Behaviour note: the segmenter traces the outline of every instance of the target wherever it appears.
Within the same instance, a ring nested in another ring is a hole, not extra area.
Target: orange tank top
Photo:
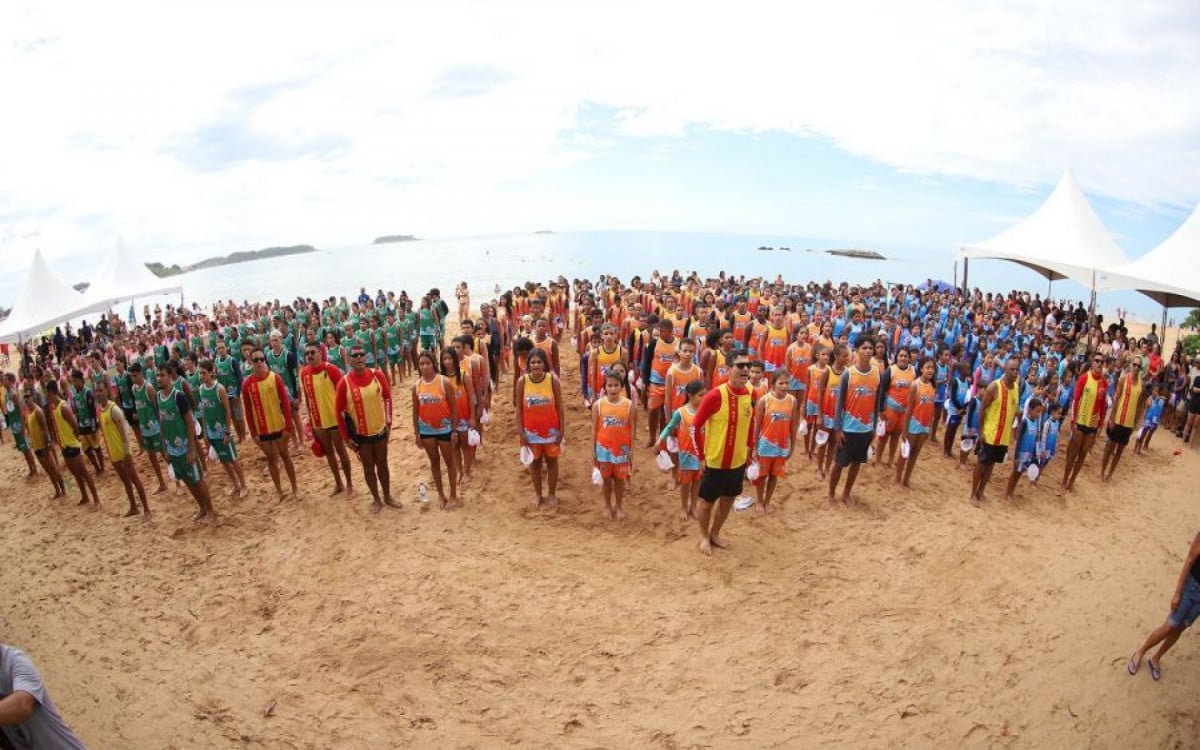
[[[597,402],[598,420],[596,435],[596,460],[608,463],[627,463],[630,458],[632,446],[632,428],[631,424],[632,402],[623,396],[617,403],[612,403],[607,397]]]
[[[931,383],[927,383],[923,380],[917,380],[918,388],[916,403],[913,408],[911,419],[927,430],[931,427],[936,398],[936,387]]]
[[[553,388],[553,374],[545,374],[540,382],[535,382],[529,374],[524,376],[524,392],[521,406],[523,423],[526,440],[534,444],[547,444],[556,442],[561,432],[561,428]]]
[[[445,377],[438,375],[431,383],[419,378],[416,384],[418,415],[418,425],[419,433],[423,435],[442,435],[452,432],[451,413],[450,406],[447,396],[447,387]]]
[[[859,371],[856,367],[852,366],[847,369],[843,378],[847,383],[841,422],[838,426],[843,432],[856,433],[865,433],[873,430],[880,379],[879,371],[875,369],[864,372]]]
[[[667,395],[667,412],[671,413],[689,400],[684,389],[692,382],[701,380],[703,375],[700,367],[694,364],[685,371],[677,366],[672,366],[670,373],[672,384],[672,392]]]

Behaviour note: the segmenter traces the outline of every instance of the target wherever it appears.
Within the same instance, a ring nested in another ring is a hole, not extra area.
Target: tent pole
[[[1092,271],[1092,279],[1089,309],[1089,330],[1095,316],[1096,298],[1097,298],[1095,281],[1096,273],[1094,268]]]
[[[1166,343],[1168,315],[1168,308],[1164,301],[1162,312],[1162,320],[1159,332],[1159,344],[1161,352],[1165,354],[1166,352]]]
[[[962,289],[964,295],[969,295],[968,279],[969,269],[969,259],[964,257],[963,264],[963,270]]]

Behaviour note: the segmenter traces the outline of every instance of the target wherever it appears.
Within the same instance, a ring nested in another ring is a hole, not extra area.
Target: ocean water
[[[419,295],[436,286],[448,297],[460,280],[467,280],[475,300],[494,297],[494,288],[509,289],[528,280],[544,281],[556,277],[597,279],[601,274],[614,275],[626,281],[636,274],[647,279],[655,269],[663,273],[697,271],[703,277],[717,275],[720,271],[753,277],[782,275],[787,281],[828,280],[864,283],[879,279],[901,282],[920,282],[928,278],[952,278],[952,259],[924,259],[915,255],[889,256],[888,260],[851,259],[820,252],[830,246],[799,238],[663,232],[568,232],[442,239],[325,249],[317,252],[212,268],[180,276],[188,299],[204,304],[218,299],[261,299],[355,295],[364,285],[372,295],[380,288]],[[760,245],[792,248],[788,251],[757,251]]]
[[[788,282],[827,281],[861,284],[877,280],[918,284],[928,279],[954,281],[955,267],[952,249],[923,251],[904,248],[871,247],[887,257],[886,261],[831,256],[822,251],[838,245],[800,237],[676,232],[614,231],[535,233],[423,240],[379,245],[355,245],[207,269],[178,277],[184,287],[186,300],[206,306],[217,300],[252,300],[277,299],[284,303],[298,297],[356,296],[363,286],[370,293],[405,290],[416,298],[435,286],[450,300],[460,279],[470,284],[473,304],[495,297],[494,288],[509,289],[528,280],[544,281],[556,277],[597,279],[601,274],[614,275],[627,282],[636,274],[648,279],[654,269],[667,274],[676,269],[685,274],[694,270],[704,278],[720,273],[771,278],[781,274]],[[1023,289],[1045,295],[1049,286],[1043,277],[1014,264],[992,261],[972,263],[970,283],[990,292]],[[1105,313],[1122,306],[1146,320],[1158,320],[1161,308],[1135,292],[1101,294],[1098,307]],[[1053,297],[1087,301],[1088,291],[1072,281],[1055,282]],[[169,300],[138,300],[139,312],[142,304]],[[759,246],[776,247],[776,251],[758,251]]]

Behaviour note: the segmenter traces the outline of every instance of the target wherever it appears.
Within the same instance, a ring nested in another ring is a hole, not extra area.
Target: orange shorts
[[[683,485],[691,485],[699,481],[701,470],[679,470],[679,482]]]
[[[895,411],[891,409],[886,409],[884,413],[884,417],[886,432],[889,435],[899,431],[904,415],[904,411]]]
[[[786,458],[781,457],[769,458],[759,457],[757,460],[759,467],[760,479],[768,476],[781,477],[785,475]]]
[[[662,408],[665,404],[665,386],[652,384],[648,386],[648,408],[652,410]]]
[[[620,463],[598,462],[597,465],[600,471],[602,477],[606,479],[611,478],[624,481],[629,479],[630,475],[630,463]]]
[[[536,444],[530,443],[529,446],[533,454],[535,462],[545,458],[557,459],[561,454],[561,446],[557,444]]]

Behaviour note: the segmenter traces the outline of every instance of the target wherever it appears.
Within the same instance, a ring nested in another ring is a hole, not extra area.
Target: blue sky
[[[38,246],[66,276],[87,272],[120,235],[142,257],[178,262],[275,244],[347,245],[387,233],[454,236],[551,229],[641,229],[776,234],[951,256],[958,244],[985,239],[1031,212],[1050,192],[1067,163],[1128,256],[1136,257],[1170,234],[1200,199],[1200,99],[1193,78],[1200,65],[1200,5],[1152,1],[1125,8],[1068,0],[1045,7],[1027,3],[864,2],[855,4],[746,2],[735,7],[707,2],[504,3],[487,0],[449,0],[437,4],[297,3],[289,6],[288,33],[279,34],[278,5],[253,2],[191,8],[120,0],[106,5],[7,3],[0,7],[0,94],[22,114],[0,121],[0,262],[19,270]],[[19,286],[19,273],[0,274],[0,304]]]

